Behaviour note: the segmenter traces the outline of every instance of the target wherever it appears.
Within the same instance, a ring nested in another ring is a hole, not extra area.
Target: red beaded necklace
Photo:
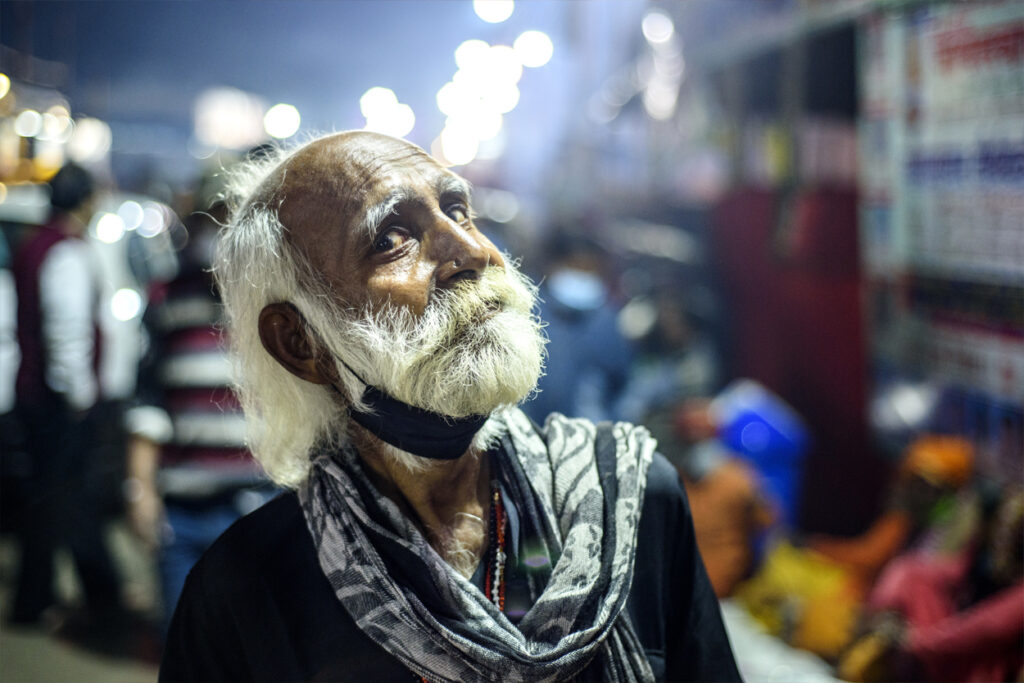
[[[505,598],[505,565],[507,557],[505,550],[505,542],[507,523],[507,516],[502,503],[499,489],[496,482],[492,482],[492,503],[490,513],[489,544],[489,560],[485,577],[485,593],[500,610],[504,612]]]

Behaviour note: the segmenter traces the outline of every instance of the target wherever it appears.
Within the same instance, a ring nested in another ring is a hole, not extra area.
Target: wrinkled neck
[[[473,449],[469,449],[459,458],[447,460],[418,459],[417,469],[412,469],[396,457],[391,447],[361,426],[354,424],[351,428],[352,441],[371,479],[380,492],[394,502],[404,514],[417,524],[434,549],[458,571],[468,578],[485,550],[487,535],[486,521],[489,513],[490,460]],[[453,560],[455,551],[462,559]]]

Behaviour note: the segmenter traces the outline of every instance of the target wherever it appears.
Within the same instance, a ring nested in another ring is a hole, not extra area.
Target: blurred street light
[[[291,137],[298,131],[301,124],[301,116],[297,108],[290,104],[280,103],[270,108],[264,116],[263,122],[266,133],[272,137],[279,139],[285,139]]]
[[[379,115],[388,109],[398,104],[398,100],[395,94],[391,89],[382,87],[372,87],[365,92],[360,98],[360,111],[365,118],[369,119]]]
[[[147,202],[143,212],[142,219],[137,229],[138,234],[147,238],[151,238],[163,232],[167,225],[166,217],[160,205],[153,202]]]
[[[377,132],[399,138],[404,137],[410,133],[415,125],[415,116],[411,107],[406,104],[396,104],[395,106],[373,117],[367,119],[366,130]]]
[[[458,113],[474,106],[475,95],[466,86],[453,82],[448,82],[439,90],[436,96],[437,105],[439,110],[446,115],[451,116],[457,115]]]
[[[396,95],[392,90],[382,87],[373,87],[366,91],[360,98],[360,109],[367,122],[364,129],[397,137],[403,137],[409,134],[414,127],[416,118],[413,110],[408,104],[400,103]]]
[[[446,128],[458,129],[461,134],[470,135],[480,142],[492,139],[500,133],[503,123],[503,116],[499,113],[483,109],[478,109],[474,111],[467,110],[446,119]]]
[[[547,63],[552,57],[554,48],[550,37],[541,31],[529,30],[520,35],[513,44],[513,48],[519,60],[523,66],[534,68],[540,67]]]
[[[455,51],[455,58],[456,64],[460,69],[469,68],[474,64],[485,58],[490,46],[487,42],[477,39],[463,41]]]
[[[456,166],[467,164],[475,158],[478,150],[478,140],[471,132],[459,127],[445,127],[440,136],[440,144],[442,157],[448,164]]]
[[[10,89],[11,84],[10,79],[6,74],[0,72],[0,99],[6,96]]]
[[[21,112],[16,118],[14,124],[14,130],[19,136],[28,138],[34,137],[40,133],[42,129],[42,118],[38,111],[27,109]]]
[[[245,150],[267,139],[264,124],[265,107],[263,102],[256,96],[234,88],[216,87],[202,92],[196,99],[194,107],[194,126],[196,139],[201,143],[211,146],[237,150]]]
[[[42,125],[41,130],[38,135],[39,139],[63,143],[69,140],[74,130],[72,121],[65,108],[60,106],[56,106],[50,108],[46,113],[42,114]]]
[[[645,38],[648,42],[654,45],[665,43],[671,39],[674,33],[674,25],[671,18],[666,14],[659,10],[651,10],[644,17],[642,21],[642,31]]]
[[[509,83],[496,82],[482,93],[481,99],[485,107],[501,114],[506,114],[512,111],[517,106],[520,96],[520,92],[516,85]]]
[[[117,210],[117,214],[123,222],[126,230],[135,230],[142,224],[143,218],[143,210],[140,204],[134,201],[128,200],[123,203]]]
[[[508,19],[512,14],[514,10],[514,0],[473,0],[473,8],[478,17],[484,21],[490,23],[500,23]]]
[[[677,99],[678,84],[671,82],[652,81],[644,91],[642,99],[645,109],[650,116],[657,120],[667,120],[671,118],[675,111]]]
[[[78,120],[67,146],[68,156],[74,161],[80,163],[88,163],[102,160],[110,150],[112,139],[110,127],[103,121],[93,118],[83,118]]]
[[[95,225],[95,234],[98,239],[105,243],[114,243],[120,240],[124,236],[126,229],[124,221],[117,214],[109,213],[104,213],[97,221]]]
[[[111,312],[115,319],[123,322],[131,320],[138,316],[141,311],[142,305],[142,300],[140,294],[132,288],[123,288],[116,291],[113,295],[110,302]]]

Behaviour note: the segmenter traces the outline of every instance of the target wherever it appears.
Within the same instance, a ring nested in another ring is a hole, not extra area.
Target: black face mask
[[[487,415],[473,415],[461,418],[455,418],[417,408],[396,399],[374,387],[367,386],[362,399],[374,412],[370,413],[350,409],[349,413],[353,420],[382,440],[404,451],[429,459],[450,460],[460,458],[469,447],[475,435],[487,420]]]
[[[383,441],[404,451],[427,459],[452,460],[461,457],[469,447],[475,435],[488,419],[488,415],[471,415],[460,419],[421,409],[402,402],[367,383],[345,363],[341,361],[350,372],[366,386],[362,399],[372,412],[364,412],[349,408],[349,414],[353,420]],[[343,392],[332,384],[333,389],[343,396]]]

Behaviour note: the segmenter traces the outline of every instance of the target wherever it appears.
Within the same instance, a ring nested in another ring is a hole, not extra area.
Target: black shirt
[[[322,571],[295,493],[282,495],[234,524],[210,549],[191,571],[171,624],[160,672],[160,681],[415,681],[413,674],[359,629],[333,592]],[[662,456],[656,454],[651,464],[639,528],[634,578],[626,607],[658,681],[740,681],[717,603],[697,550],[689,507],[676,472]]]

